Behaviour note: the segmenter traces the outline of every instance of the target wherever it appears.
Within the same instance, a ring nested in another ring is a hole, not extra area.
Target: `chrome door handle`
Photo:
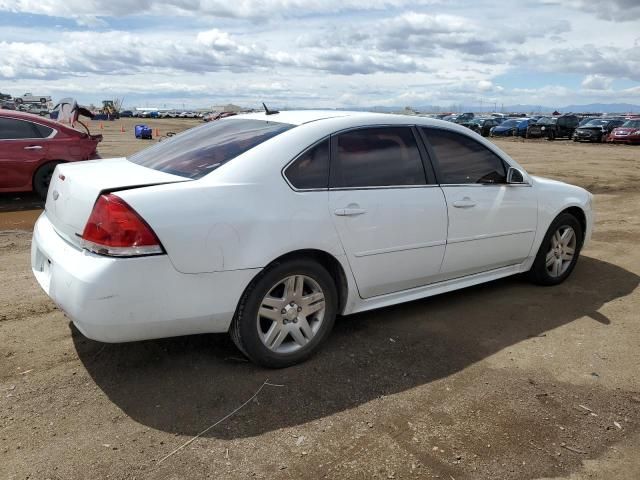
[[[366,209],[356,208],[341,208],[343,209],[338,209],[334,211],[334,214],[338,216],[355,216],[360,215],[366,213]]]
[[[30,146],[24,147],[24,150],[39,150],[43,148],[42,146],[37,146],[38,145],[34,146]]]
[[[470,208],[476,206],[476,202],[472,200],[468,197],[464,197],[462,200],[458,200],[453,202],[453,206],[457,208]]]

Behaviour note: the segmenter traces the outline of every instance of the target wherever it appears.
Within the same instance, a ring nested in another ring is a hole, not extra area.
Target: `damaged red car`
[[[628,120],[621,126],[614,129],[609,138],[612,143],[623,143],[640,145],[640,118]]]
[[[83,132],[53,120],[20,111],[0,110],[0,192],[22,192],[35,191],[42,199],[46,198],[49,183],[56,165],[60,163],[93,159],[98,158],[97,145],[102,139],[102,135],[92,135],[88,132]]]

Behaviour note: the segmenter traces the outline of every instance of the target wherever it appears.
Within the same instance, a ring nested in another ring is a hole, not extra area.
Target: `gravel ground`
[[[29,270],[30,227],[40,204],[31,196],[0,196],[0,478],[63,479],[305,478],[576,479],[640,479],[640,290],[640,254],[635,247],[640,236],[640,147],[505,139],[496,142],[531,172],[583,185],[596,194],[597,225],[592,243],[585,249],[572,278],[558,288],[535,287],[516,277],[416,302],[339,319],[326,348],[309,362],[286,370],[268,371],[246,362],[225,335],[205,335],[114,345],[84,339],[38,287]],[[103,156],[124,155],[148,143],[131,139],[132,119],[104,124]],[[196,124],[192,121],[146,121],[164,134]],[[244,404],[235,415],[224,418]]]

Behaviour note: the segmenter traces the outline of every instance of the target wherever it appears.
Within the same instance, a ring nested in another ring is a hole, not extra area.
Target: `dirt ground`
[[[31,195],[0,196],[0,478],[61,479],[309,478],[560,479],[640,479],[640,252],[640,147],[505,139],[496,142],[531,172],[584,186],[596,194],[597,223],[592,243],[585,249],[572,277],[560,287],[535,287],[516,277],[416,302],[339,319],[326,348],[303,365],[279,371],[264,370],[246,362],[225,335],[206,335],[115,345],[90,341],[75,330],[35,283],[29,268],[30,227],[40,205]],[[133,139],[133,120],[104,124],[105,140],[99,150],[104,157],[130,153],[149,143]],[[198,122],[147,120],[162,135]]]

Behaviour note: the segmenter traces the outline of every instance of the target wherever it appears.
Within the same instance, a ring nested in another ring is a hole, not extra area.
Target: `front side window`
[[[449,130],[424,128],[423,130],[434,152],[439,172],[439,180],[441,184],[501,183],[506,183],[506,175],[503,161],[494,153],[478,142],[467,136]]]
[[[326,139],[305,151],[285,170],[285,176],[294,187],[298,189],[324,189],[328,188],[329,176],[329,139]]]
[[[229,119],[213,122],[187,131],[135,154],[128,158],[131,162],[157,170],[193,179],[198,179],[206,175],[225,163],[266,141],[294,127],[294,125],[270,121],[247,119]]]
[[[0,140],[15,139],[26,139],[43,138],[43,135],[36,129],[34,124],[30,122],[11,118],[0,118]]]
[[[338,135],[335,144],[337,148],[333,158],[331,180],[332,187],[339,188],[354,188],[365,187],[422,185],[426,183],[424,169],[418,147],[411,128],[407,127],[374,127],[350,131]]]

